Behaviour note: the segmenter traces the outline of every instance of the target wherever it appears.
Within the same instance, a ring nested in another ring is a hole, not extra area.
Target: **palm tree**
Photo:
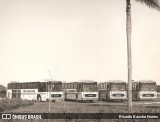
[[[128,55],[127,53],[128,57],[128,111],[131,112],[132,110],[132,64],[131,49],[131,32],[132,28],[131,19],[131,0],[126,0],[126,26],[127,42],[127,51]],[[136,1],[146,5],[151,8],[153,8],[159,10],[160,10],[160,6],[158,2],[158,0],[134,0]]]

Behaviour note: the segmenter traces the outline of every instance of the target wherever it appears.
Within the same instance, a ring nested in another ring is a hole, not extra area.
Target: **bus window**
[[[82,84],[80,83],[79,82],[77,91],[80,92],[82,91]]]
[[[17,85],[17,89],[21,89],[21,83],[18,83]]]
[[[125,84],[121,84],[117,83],[118,84],[111,84],[111,90],[116,91],[120,91],[118,90],[122,91],[126,90],[126,85]]]
[[[63,90],[65,88],[65,84],[63,82],[62,86]]]
[[[83,84],[83,91],[85,92],[89,91],[89,86],[90,88],[89,84]]]
[[[33,83],[32,85],[32,89],[38,88],[37,87],[37,83]]]
[[[52,89],[52,91],[61,91],[61,84],[57,83],[54,83],[54,85]]]
[[[11,84],[8,84],[8,89],[11,89]]]
[[[23,83],[22,86],[23,89],[26,89],[26,83]]]
[[[33,83],[28,83],[28,89],[33,89]]]
[[[33,87],[33,83],[28,83],[28,89],[32,89]]]
[[[74,89],[77,89],[77,83],[74,83]]]
[[[38,91],[41,92],[46,92],[46,83],[41,83],[40,82]]]
[[[64,89],[68,88],[66,87],[67,83],[62,83],[64,84],[63,87]]]
[[[29,85],[30,84],[26,83],[26,89],[29,89]]]
[[[156,84],[150,83],[143,83],[142,85],[141,83],[140,90],[145,91],[157,91],[157,87]]]
[[[89,86],[89,90],[92,91],[97,91],[97,84],[92,84]]]
[[[71,87],[73,90],[73,83],[71,83]]]
[[[69,90],[71,87],[71,83],[69,83],[68,86]]]
[[[12,89],[16,89],[16,84],[14,82],[12,85]]]

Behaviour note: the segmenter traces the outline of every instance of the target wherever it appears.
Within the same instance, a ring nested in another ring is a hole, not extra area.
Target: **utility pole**
[[[49,95],[49,102],[48,100],[49,104],[48,102],[49,106],[48,110],[49,108],[49,114],[50,112],[50,102],[51,96],[52,86],[52,82],[51,80],[51,84],[48,82],[48,86],[51,86],[47,88],[50,88],[48,89]],[[51,72],[48,70],[47,69],[48,73],[49,74],[51,79],[52,80],[52,78]]]
[[[126,18],[127,16],[126,21],[126,25],[127,41],[127,51],[128,65],[127,64],[128,68],[128,111],[131,112],[132,110],[132,63],[131,48],[131,28],[132,30],[131,21],[131,5],[130,0],[126,0]]]

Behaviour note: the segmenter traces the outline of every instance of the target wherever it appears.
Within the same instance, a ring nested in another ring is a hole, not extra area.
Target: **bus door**
[[[12,98],[20,99],[21,97],[21,91],[19,90],[12,90]]]

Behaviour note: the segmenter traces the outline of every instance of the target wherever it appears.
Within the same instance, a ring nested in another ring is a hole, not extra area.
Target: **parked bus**
[[[110,80],[112,81],[103,82],[98,84],[99,100],[106,101],[116,100],[120,100],[122,101],[127,99],[127,93],[126,86],[126,82],[118,80]]]
[[[9,83],[7,89],[7,97],[10,99],[15,98],[19,99],[23,99],[36,101],[46,101],[50,100],[53,101],[60,100],[64,100],[64,98],[62,90],[62,82],[58,81],[48,81],[46,82],[23,82],[25,83],[13,82]]]
[[[157,85],[157,98],[160,99],[160,85]]]
[[[98,93],[97,86],[97,82],[91,81],[80,81],[78,82],[73,82],[67,83],[63,83],[63,90],[65,94],[65,99],[67,100],[82,101],[88,101],[92,102],[96,100],[98,100]]]
[[[135,100],[149,100],[156,99],[157,97],[157,86],[155,81],[149,80],[138,80],[140,81],[133,82],[132,85],[132,99]]]

